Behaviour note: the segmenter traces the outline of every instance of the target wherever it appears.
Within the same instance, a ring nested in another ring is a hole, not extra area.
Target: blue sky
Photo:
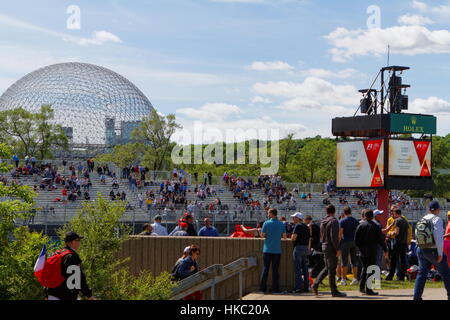
[[[409,94],[411,111],[438,114],[438,134],[449,134],[450,120],[450,1],[339,1],[289,0],[108,0],[102,1],[58,0],[30,1],[2,1],[0,9],[0,92],[4,91],[19,78],[40,67],[60,62],[77,61],[102,65],[123,75],[139,87],[159,111],[165,114],[174,113],[186,129],[190,129],[194,121],[200,120],[207,126],[221,129],[232,128],[267,127],[281,129],[282,135],[292,132],[298,137],[321,135],[330,137],[331,117],[352,115],[361,99],[356,89],[368,87],[379,69],[386,64],[386,46],[391,45],[391,64],[411,66],[411,70],[405,73],[404,82],[412,84]],[[67,7],[75,4],[81,9],[81,30],[67,29]],[[379,28],[369,29],[367,7],[377,5],[381,12]]]

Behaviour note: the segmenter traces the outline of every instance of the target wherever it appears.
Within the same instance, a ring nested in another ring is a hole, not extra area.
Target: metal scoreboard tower
[[[351,189],[376,189],[378,193],[378,208],[384,211],[383,218],[385,224],[389,214],[389,191],[394,189],[401,190],[431,190],[433,186],[431,171],[432,166],[431,149],[432,134],[436,134],[436,117],[431,115],[404,113],[408,108],[408,96],[405,94],[410,85],[402,83],[402,74],[410,67],[396,66],[382,67],[370,88],[359,90],[363,96],[353,117],[340,117],[332,119],[332,134],[337,137],[338,143],[337,162],[337,187]],[[380,77],[380,89],[375,89],[374,85]],[[413,134],[418,137],[413,138]]]

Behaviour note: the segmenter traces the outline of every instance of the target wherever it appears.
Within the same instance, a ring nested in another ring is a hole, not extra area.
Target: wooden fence
[[[244,272],[244,294],[258,290],[260,278],[263,266],[262,257],[263,239],[212,237],[164,237],[134,236],[124,244],[118,258],[130,257],[129,267],[132,274],[137,274],[142,270],[148,270],[157,275],[164,271],[170,272],[175,262],[181,255],[186,246],[194,244],[200,247],[201,253],[198,262],[200,270],[215,264],[228,264],[242,257],[251,256],[256,256],[258,260],[257,266]],[[292,253],[293,249],[293,244],[291,240],[282,240],[282,253],[279,271],[280,275],[279,281],[281,290],[292,290],[294,285],[294,274]],[[237,275],[217,285],[215,295],[216,299],[238,299],[239,283]],[[205,293],[205,300],[210,298],[209,289]],[[271,285],[271,272],[268,279],[268,289]]]

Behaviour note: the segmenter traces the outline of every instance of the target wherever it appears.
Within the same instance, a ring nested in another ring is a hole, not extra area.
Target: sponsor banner
[[[384,187],[384,141],[381,139],[371,139],[369,140],[359,141],[339,142],[337,145],[337,187]]]
[[[388,174],[394,176],[414,176],[431,177],[431,141],[417,140],[389,140],[389,169]]]
[[[397,114],[395,113],[390,114],[391,119],[390,130],[391,132],[400,133],[411,133],[432,134],[436,134],[436,117],[429,115],[422,115],[402,113]]]

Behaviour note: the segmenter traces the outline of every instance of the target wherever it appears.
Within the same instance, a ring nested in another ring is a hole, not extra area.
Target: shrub
[[[82,208],[74,218],[65,226],[59,230],[59,234],[62,239],[67,231],[74,231],[81,236],[85,237],[78,252],[83,261],[82,265],[89,285],[93,291],[93,295],[101,299],[112,300],[168,299],[171,295],[172,288],[176,285],[170,281],[170,274],[164,273],[155,278],[148,272],[144,271],[137,276],[131,275],[126,265],[127,259],[118,260],[117,257],[123,242],[128,240],[131,232],[130,228],[119,221],[125,213],[125,204],[121,201],[110,201],[99,196],[95,202],[84,203]]]

